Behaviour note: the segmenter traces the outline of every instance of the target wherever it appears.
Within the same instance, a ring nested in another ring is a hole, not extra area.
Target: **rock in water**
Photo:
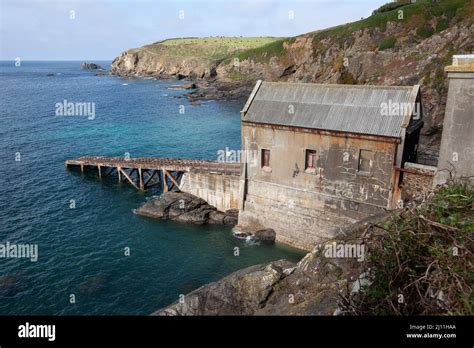
[[[194,83],[189,83],[182,86],[184,87],[182,88],[187,89],[196,89],[196,84]]]
[[[161,219],[169,219],[181,222],[201,225],[202,224],[221,224],[232,225],[237,223],[238,209],[236,213],[234,210],[225,212],[218,211],[215,207],[210,205],[204,200],[191,194],[184,192],[166,192],[161,195],[150,200],[137,209],[136,213],[143,216]]]
[[[226,210],[225,215],[223,222],[226,225],[234,226],[237,225],[238,220],[239,210],[237,209],[228,209],[230,210]]]
[[[259,241],[263,243],[273,244],[274,243],[276,238],[276,234],[274,230],[272,229],[264,229],[255,232],[253,237],[255,241]]]
[[[103,69],[100,65],[93,63],[87,63],[85,62],[81,64],[81,69],[90,70],[96,70],[98,69],[103,70]]]

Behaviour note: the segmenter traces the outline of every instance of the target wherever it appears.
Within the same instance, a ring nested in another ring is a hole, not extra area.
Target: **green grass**
[[[391,2],[386,4],[385,4],[373,11],[373,15],[379,13],[387,12],[407,5],[409,3],[407,2]]]
[[[440,32],[448,28],[449,26],[449,19],[445,18],[439,18],[436,25],[436,32]]]
[[[402,7],[375,14],[362,20],[330,28],[313,33],[315,39],[320,40],[327,38],[335,38],[347,36],[355,31],[368,28],[370,29],[378,28],[384,31],[388,21],[400,21],[406,25],[412,16],[419,15],[430,18],[439,17],[444,14],[447,18],[467,8],[472,7],[470,0],[442,0],[438,3],[433,3],[432,0],[419,0],[415,3],[406,5]],[[403,18],[399,20],[399,11],[402,11]]]
[[[131,51],[145,50],[150,53],[170,58],[180,58],[184,57],[212,61],[219,61],[233,56],[239,52],[260,47],[274,42],[280,40],[279,38],[269,37],[206,37],[202,38],[178,38],[163,40]]]
[[[434,33],[434,31],[432,27],[426,24],[425,25],[418,27],[416,31],[416,35],[422,38],[427,38],[433,35]]]
[[[379,47],[379,50],[383,51],[381,50],[389,49],[394,47],[397,41],[397,39],[393,36],[388,36],[390,37],[386,37],[382,42]]]
[[[272,56],[277,56],[282,54],[285,50],[283,46],[285,39],[281,39],[274,41],[263,46],[258,47],[240,52],[234,56],[241,61],[251,58],[256,61],[262,61]]]

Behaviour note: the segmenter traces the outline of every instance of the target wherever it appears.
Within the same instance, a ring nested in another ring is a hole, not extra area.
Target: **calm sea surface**
[[[93,174],[82,174],[64,169],[64,160],[83,155],[137,156],[159,156],[204,159],[216,159],[217,151],[224,148],[240,149],[240,128],[239,111],[243,105],[236,102],[213,101],[192,105],[184,98],[174,98],[186,92],[166,88],[179,82],[124,79],[107,76],[95,76],[95,72],[80,70],[80,62],[22,62],[21,67],[15,67],[14,62],[0,62],[0,242],[38,244],[39,260],[33,263],[28,259],[0,258],[0,315],[26,314],[103,315],[123,314],[142,315],[148,314],[177,300],[178,296],[244,267],[283,258],[296,261],[303,257],[303,252],[278,244],[273,246],[251,245],[233,237],[230,228],[221,226],[194,226],[145,218],[133,214],[133,210],[145,201],[153,192],[140,193],[126,185],[120,186],[113,177],[100,182]],[[55,116],[55,104],[63,101],[95,103],[95,119],[83,116]],[[240,247],[240,256],[234,256],[234,247]],[[124,256],[124,249],[130,247],[130,256]],[[70,209],[71,200],[75,201],[76,209]],[[110,62],[98,62],[108,69]],[[70,303],[71,294],[75,295],[75,304]],[[180,114],[180,105],[184,105],[184,114]]]

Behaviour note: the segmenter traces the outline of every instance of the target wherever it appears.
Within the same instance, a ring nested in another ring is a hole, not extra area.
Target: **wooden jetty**
[[[85,170],[96,170],[99,178],[107,177],[112,174],[117,174],[119,183],[128,182],[137,190],[145,190],[153,186],[160,186],[163,192],[173,190],[179,190],[180,181],[184,173],[192,171],[225,175],[240,175],[241,167],[241,163],[232,163],[213,161],[185,159],[161,158],[152,157],[136,158],[93,156],[85,156],[70,160],[66,160],[65,164],[67,168],[74,167],[79,167],[82,173]]]

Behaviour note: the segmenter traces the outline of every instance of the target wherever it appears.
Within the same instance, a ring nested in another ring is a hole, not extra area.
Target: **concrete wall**
[[[467,56],[454,56],[453,65],[446,68],[448,74],[449,84],[447,103],[446,107],[438,167],[438,171],[435,178],[434,183],[436,185],[445,183],[450,177],[450,173],[457,179],[463,179],[474,176],[474,138],[473,134],[474,124],[474,55]],[[474,183],[474,179],[471,178],[471,183]]]
[[[248,180],[242,180],[246,185],[245,201],[239,215],[239,229],[252,230],[262,227],[270,227],[276,231],[278,240],[308,250],[323,239],[333,236],[338,226],[343,227],[367,216],[379,212],[384,208],[390,206],[392,187],[395,179],[393,168],[397,146],[395,142],[385,142],[380,140],[345,137],[309,132],[296,132],[292,130],[266,126],[250,125],[244,122],[242,126],[242,143],[248,153],[246,176]],[[360,149],[373,151],[370,173],[363,173],[358,171]],[[305,149],[317,150],[317,169],[313,171],[305,170]],[[270,168],[261,168],[261,149],[271,149]]]
[[[238,208],[239,190],[239,176],[206,173],[190,172],[184,174],[180,184],[180,191],[187,192],[206,200],[210,204],[222,211]]]

